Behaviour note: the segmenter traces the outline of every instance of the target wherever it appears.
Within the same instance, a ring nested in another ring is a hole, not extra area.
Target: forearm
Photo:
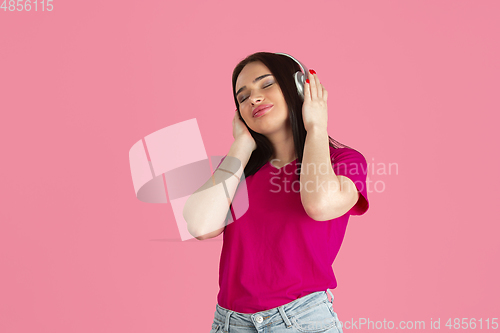
[[[205,184],[189,197],[183,209],[183,215],[188,225],[189,232],[195,237],[199,237],[224,227],[225,219],[239,183],[252,152],[247,146],[238,141],[234,141],[225,159]],[[223,182],[225,185],[230,198],[228,198],[224,189]],[[230,172],[220,170],[224,169]]]
[[[311,216],[318,214],[318,211],[329,202],[334,202],[335,198],[340,192],[340,184],[338,179],[333,170],[330,157],[329,138],[326,129],[315,128],[308,131],[306,137],[300,175],[300,189],[301,201],[306,212]]]

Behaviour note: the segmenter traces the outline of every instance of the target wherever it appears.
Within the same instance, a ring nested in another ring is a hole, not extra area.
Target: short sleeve
[[[331,158],[333,170],[337,176],[341,175],[347,177],[352,180],[360,194],[358,202],[346,213],[352,215],[363,215],[368,210],[369,206],[366,181],[367,175],[367,162],[363,155],[355,149],[347,148],[339,148],[337,149],[332,149]]]

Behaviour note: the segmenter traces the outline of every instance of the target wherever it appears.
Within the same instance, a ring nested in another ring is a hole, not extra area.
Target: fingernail
[[[311,69],[308,71],[312,74],[316,74],[316,72],[312,69]]]
[[[309,83],[310,83],[309,79],[306,79],[306,82]]]

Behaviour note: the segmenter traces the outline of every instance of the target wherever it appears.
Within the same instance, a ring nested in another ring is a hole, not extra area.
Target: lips
[[[272,104],[268,104],[264,105],[261,105],[254,109],[252,113],[252,116],[255,117],[256,113],[269,108],[273,106]]]

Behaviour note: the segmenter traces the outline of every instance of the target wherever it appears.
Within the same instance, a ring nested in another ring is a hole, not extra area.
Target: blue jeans
[[[340,322],[336,313],[333,309],[333,301],[334,297],[330,290],[326,289],[331,296],[331,301],[328,300],[327,292],[323,291],[315,292],[278,307],[271,309],[251,314],[245,314],[226,309],[217,304],[214,319],[210,333],[294,333],[298,332],[307,333],[343,333]]]

